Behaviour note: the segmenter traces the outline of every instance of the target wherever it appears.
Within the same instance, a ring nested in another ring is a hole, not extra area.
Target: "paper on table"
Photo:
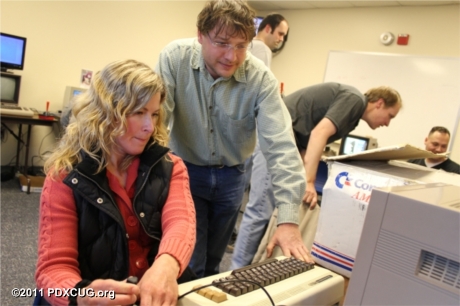
[[[341,155],[322,158],[326,161],[343,160],[403,160],[415,158],[426,158],[447,157],[447,153],[441,154],[436,154],[414,146],[407,144],[397,145],[379,148],[363,151],[363,152],[346,155]]]

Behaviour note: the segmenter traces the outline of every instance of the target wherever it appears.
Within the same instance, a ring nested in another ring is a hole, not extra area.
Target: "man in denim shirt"
[[[298,211],[305,188],[305,177],[301,159],[298,153],[293,135],[290,116],[280,97],[278,82],[268,68],[248,52],[255,32],[254,11],[242,0],[220,0],[208,2],[198,16],[198,38],[175,40],[163,49],[156,70],[163,78],[167,86],[166,121],[171,131],[170,148],[185,161],[189,171],[191,192],[195,203],[197,218],[197,241],[190,265],[199,277],[219,274],[219,266],[236,221],[244,193],[244,163],[253,152],[257,136],[271,173],[276,204],[279,209],[278,228],[268,247],[269,256],[275,245],[280,245],[285,256],[292,256],[309,262],[313,262],[298,229]]]

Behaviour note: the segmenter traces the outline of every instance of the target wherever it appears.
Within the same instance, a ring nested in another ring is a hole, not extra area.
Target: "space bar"
[[[256,263],[246,266],[245,267],[233,270],[231,274],[233,275],[236,273],[246,271],[246,270],[254,268],[260,266],[268,264],[273,262],[277,262],[279,261],[275,258],[271,258],[273,259],[268,259],[262,262]]]

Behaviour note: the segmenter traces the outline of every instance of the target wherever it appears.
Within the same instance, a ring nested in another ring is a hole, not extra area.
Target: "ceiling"
[[[459,4],[460,0],[450,1],[330,1],[326,0],[320,1],[300,0],[296,1],[286,1],[256,0],[254,1],[247,1],[252,8],[258,11],[267,11],[274,10],[278,11],[283,10],[306,9],[325,8],[342,8],[365,7],[373,7],[396,6],[400,7],[403,6],[429,6],[440,5]]]

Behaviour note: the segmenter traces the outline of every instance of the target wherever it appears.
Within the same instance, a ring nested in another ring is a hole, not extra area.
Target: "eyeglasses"
[[[242,53],[246,51],[246,50],[250,50],[252,47],[252,42],[246,45],[242,45],[244,44],[234,46],[231,44],[224,43],[218,42],[213,41],[210,36],[208,32],[207,35],[212,45],[221,50],[226,51],[233,49],[234,51],[238,53]]]

